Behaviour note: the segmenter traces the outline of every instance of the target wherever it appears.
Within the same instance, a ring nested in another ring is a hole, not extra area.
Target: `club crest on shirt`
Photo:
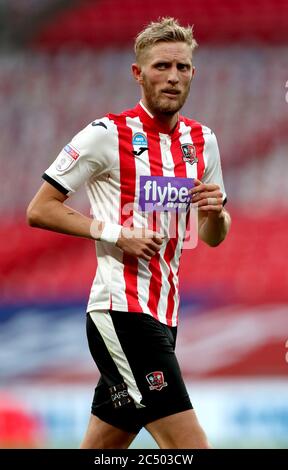
[[[194,145],[190,143],[186,143],[188,144],[182,144],[181,147],[182,153],[182,157],[183,161],[192,165],[198,162],[198,158],[196,156],[196,150]]]
[[[164,375],[162,371],[153,371],[155,372],[151,372],[146,375],[146,380],[148,381],[150,390],[157,390],[159,391],[164,387],[168,385],[166,381],[165,383],[164,376]]]
[[[77,160],[80,155],[80,152],[74,147],[70,144],[67,144],[58,156],[56,160],[56,170],[61,173],[65,172],[75,164]]]

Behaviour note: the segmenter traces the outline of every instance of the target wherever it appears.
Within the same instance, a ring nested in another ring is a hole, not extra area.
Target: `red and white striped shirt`
[[[134,109],[126,111],[118,115],[110,114],[90,124],[73,138],[64,148],[53,163],[42,176],[68,195],[74,192],[85,182],[93,213],[97,220],[134,227],[146,227],[160,232],[165,236],[160,251],[149,262],[126,254],[116,246],[104,241],[96,241],[96,248],[98,265],[92,286],[87,310],[108,310],[140,312],[151,315],[161,322],[170,326],[176,326],[178,319],[179,295],[178,276],[180,256],[183,248],[189,211],[173,209],[158,211],[149,209],[150,201],[164,201],[174,207],[178,204],[190,207],[187,203],[187,184],[179,188],[179,182],[197,178],[206,183],[217,183],[226,198],[216,137],[210,129],[193,120],[180,116],[174,129],[171,133],[149,113],[140,101]],[[143,199],[147,204],[147,211],[143,205]]]

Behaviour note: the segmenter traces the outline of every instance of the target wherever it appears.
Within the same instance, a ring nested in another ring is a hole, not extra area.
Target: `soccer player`
[[[141,89],[141,99],[134,109],[96,119],[80,132],[65,146],[56,159],[43,175],[45,181],[28,207],[27,216],[29,225],[95,240],[98,264],[87,308],[87,332],[89,347],[101,375],[95,390],[89,425],[81,448],[127,448],[142,427],[146,428],[161,448],[209,448],[208,440],[198,421],[183,381],[175,353],[179,301],[178,284],[178,271],[190,206],[198,207],[199,222],[198,227],[199,237],[210,246],[216,246],[224,240],[230,228],[230,214],[223,208],[226,198],[216,137],[211,130],[194,120],[182,116],[178,113],[188,96],[195,69],[192,62],[192,53],[196,45],[192,29],[181,26],[174,18],[164,18],[150,24],[137,36],[135,44],[136,61],[132,66],[132,72]],[[64,201],[84,183],[85,182],[94,217],[89,218],[68,207]]]

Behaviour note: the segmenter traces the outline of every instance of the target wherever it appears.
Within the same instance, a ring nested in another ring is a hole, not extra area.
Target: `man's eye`
[[[158,64],[156,64],[156,68],[159,70],[163,70],[168,66],[166,64],[162,63]]]
[[[179,64],[178,67],[179,70],[184,71],[189,70],[189,65],[185,64]]]

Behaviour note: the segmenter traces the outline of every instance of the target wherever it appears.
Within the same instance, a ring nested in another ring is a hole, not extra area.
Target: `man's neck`
[[[153,114],[149,107],[143,98],[140,100],[140,104],[147,114],[152,118],[158,123],[163,125],[163,126],[167,128],[167,130],[171,132],[175,127],[177,124],[179,115],[178,112],[177,112],[172,115],[161,113],[157,114]]]

